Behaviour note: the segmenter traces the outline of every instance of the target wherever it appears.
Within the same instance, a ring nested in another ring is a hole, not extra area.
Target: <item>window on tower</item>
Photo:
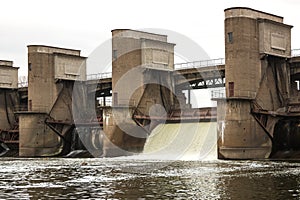
[[[228,41],[229,43],[233,43],[233,32],[229,32],[228,35]]]

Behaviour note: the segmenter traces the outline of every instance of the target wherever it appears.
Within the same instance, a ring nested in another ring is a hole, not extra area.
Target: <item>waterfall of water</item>
[[[199,122],[197,123],[188,123],[166,124],[162,124],[158,126],[153,130],[151,134],[147,139],[142,156],[146,159],[177,160],[217,160],[217,122]]]

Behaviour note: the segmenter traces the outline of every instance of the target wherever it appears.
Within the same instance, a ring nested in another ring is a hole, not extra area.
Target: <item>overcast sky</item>
[[[172,1],[154,0],[148,1],[134,0],[130,1],[120,0],[111,0],[107,1],[93,0],[80,1],[74,0],[46,0],[42,1],[38,0],[28,0],[24,1],[20,0],[3,0],[1,3],[0,22],[1,26],[0,37],[0,59],[14,61],[14,65],[20,67],[19,75],[27,75],[27,45],[34,44],[39,44],[79,49],[82,50],[82,56],[88,56],[98,46],[105,41],[110,38],[112,29],[123,28],[135,29],[154,28],[160,28],[167,29],[178,32],[193,40],[207,52],[210,58],[215,58],[224,57],[224,24],[224,9],[229,7],[238,6],[244,6],[279,15],[284,17],[284,23],[295,26],[292,30],[292,48],[300,48],[300,24],[299,20],[300,0],[226,0],[191,1],[187,0],[183,1]]]

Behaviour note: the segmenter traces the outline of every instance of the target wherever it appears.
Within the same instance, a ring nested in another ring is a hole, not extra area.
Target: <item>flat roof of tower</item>
[[[169,36],[164,34],[160,34],[149,32],[143,31],[131,29],[114,29],[112,30],[111,31],[111,32],[116,31],[131,31],[143,33],[155,35],[162,36]]]
[[[80,56],[81,50],[72,49],[68,48],[64,48],[52,46],[44,45],[28,45],[27,48],[34,52],[47,53],[60,53],[73,55],[78,56]]]
[[[4,60],[0,60],[0,65],[3,66],[8,66],[12,67],[13,65],[13,61]]]
[[[231,7],[224,10],[225,11],[237,9],[245,9],[257,12],[264,14],[265,14],[276,17],[283,19],[283,17],[281,16],[276,15],[269,13],[258,10],[252,8],[246,7]]]
[[[4,60],[0,60],[0,67],[8,67],[14,69],[19,69],[19,67],[14,67],[13,65],[13,61]]]
[[[80,51],[82,50],[67,48],[59,47],[47,45],[27,45],[27,47],[41,47],[52,48],[66,50],[76,51]]]

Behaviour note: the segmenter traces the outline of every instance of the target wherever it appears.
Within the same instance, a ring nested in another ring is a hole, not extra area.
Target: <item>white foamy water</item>
[[[163,124],[160,125],[155,128],[147,139],[144,149],[143,154],[138,157],[148,159],[171,160],[217,160],[217,122],[201,122],[199,123],[185,123]]]

